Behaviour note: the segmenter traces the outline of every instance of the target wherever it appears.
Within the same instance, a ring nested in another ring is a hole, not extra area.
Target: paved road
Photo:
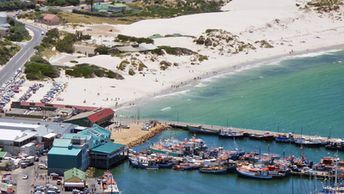
[[[40,44],[43,36],[42,34],[42,30],[38,28],[31,25],[26,24],[26,27],[31,30],[34,34],[32,40],[22,47],[22,49],[13,57],[11,59],[4,67],[0,72],[0,86],[8,80],[14,74],[16,70],[24,65],[34,52],[34,47]]]

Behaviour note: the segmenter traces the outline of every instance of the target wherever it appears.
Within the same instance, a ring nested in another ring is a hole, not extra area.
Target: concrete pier
[[[170,127],[175,128],[187,130],[189,125],[190,126],[199,126],[203,129],[207,130],[209,132],[213,132],[216,136],[220,130],[223,129],[229,129],[234,132],[240,132],[245,133],[251,135],[262,135],[268,133],[276,137],[280,135],[284,135],[288,136],[289,134],[290,133],[278,132],[264,130],[260,130],[246,129],[242,128],[228,127],[213,125],[200,124],[184,122],[168,121],[158,121],[160,122],[170,126]],[[343,139],[337,138],[333,138],[318,136],[307,135],[301,134],[294,134],[293,132],[293,137],[296,138],[314,139],[318,139],[324,143],[343,141]]]

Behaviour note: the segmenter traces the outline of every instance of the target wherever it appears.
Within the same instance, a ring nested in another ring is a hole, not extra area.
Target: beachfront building
[[[104,126],[110,123],[114,116],[114,112],[112,109],[108,108],[103,108],[105,109],[99,109],[91,111],[81,113],[74,116],[64,121],[65,122],[75,124],[81,126],[90,127],[94,125],[95,124],[102,126]]]
[[[61,139],[55,139],[53,145],[51,149],[48,153],[48,173],[56,173],[61,175],[67,170],[73,168],[77,168],[81,170],[86,170],[89,165],[90,165],[89,152],[91,149],[99,146],[109,141],[111,133],[107,130],[97,125],[93,125],[93,126],[77,133],[70,133],[64,134]]]
[[[106,142],[108,143],[103,144],[92,149],[91,148],[90,155],[90,166],[97,168],[108,169],[126,159],[127,155],[127,148],[125,145],[111,142]]]
[[[82,190],[85,188],[86,182],[86,176],[85,172],[80,170],[76,168],[72,168],[64,172],[64,185],[65,191],[71,191],[74,189]]]

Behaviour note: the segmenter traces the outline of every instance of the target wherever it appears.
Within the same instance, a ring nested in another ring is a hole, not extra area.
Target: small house
[[[58,16],[54,14],[46,14],[43,16],[42,23],[44,23],[48,25],[58,25],[60,22],[60,20]]]

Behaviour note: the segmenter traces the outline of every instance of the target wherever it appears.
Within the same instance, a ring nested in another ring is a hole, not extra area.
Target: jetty
[[[134,122],[128,123],[128,125],[119,126],[115,127],[113,126],[109,126],[108,128],[111,132],[111,139],[119,143],[123,144],[130,148],[134,147],[145,142],[156,135],[160,133],[164,130],[170,127],[166,125],[161,123],[156,123],[156,125],[151,127],[148,129],[144,129],[144,126],[145,122],[140,121],[142,122]]]
[[[184,122],[170,121],[158,121],[173,128],[188,130],[192,127],[197,127],[203,130],[203,132],[207,133],[208,134],[218,135],[220,131],[224,129],[228,129],[233,132],[243,133],[248,135],[249,136],[257,136],[269,134],[276,138],[276,137],[283,136],[287,136],[291,134],[291,133],[279,132],[264,130],[248,129],[232,127],[228,127],[215,125],[200,124]],[[292,134],[293,138],[298,139],[296,138],[312,139],[310,140],[315,139],[320,140],[323,144],[324,145],[330,143],[332,143],[343,142],[344,140],[339,138],[334,138],[319,136],[308,135],[302,134],[298,134],[292,133]]]

